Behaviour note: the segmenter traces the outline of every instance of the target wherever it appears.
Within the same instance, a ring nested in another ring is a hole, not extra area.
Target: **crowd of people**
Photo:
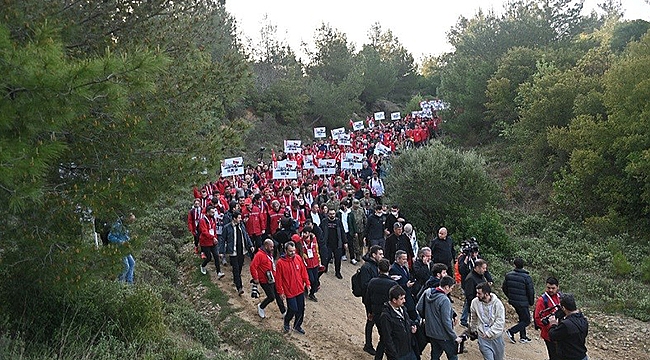
[[[264,291],[265,297],[257,306],[258,316],[265,318],[268,305],[275,302],[284,319],[283,331],[305,334],[303,326],[306,299],[317,303],[321,277],[334,267],[334,278],[343,279],[341,271],[342,261],[360,267],[359,274],[366,314],[364,350],[376,359],[419,359],[426,346],[431,345],[431,359],[439,359],[444,352],[448,359],[455,359],[467,339],[477,339],[479,349],[485,359],[504,360],[505,338],[514,344],[518,333],[520,343],[530,342],[525,330],[530,324],[530,306],[534,306],[534,287],[521,259],[515,260],[515,269],[505,275],[502,290],[519,317],[518,324],[505,330],[505,310],[502,300],[492,291],[493,281],[486,261],[480,258],[477,241],[464,243],[458,255],[448,229],[441,227],[425,248],[418,246],[415,230],[397,204],[387,205],[384,200],[383,167],[390,153],[376,150],[381,147],[396,152],[406,141],[420,147],[437,134],[439,119],[407,119],[381,123],[372,128],[351,133],[351,145],[339,146],[335,140],[319,140],[303,145],[298,153],[272,155],[272,161],[266,164],[261,157],[255,166],[247,166],[244,175],[219,178],[194,189],[193,205],[187,214],[188,229],[194,238],[194,252],[202,258],[199,266],[201,273],[206,274],[208,265],[213,262],[218,279],[224,278],[223,265],[229,263],[235,288],[240,297],[244,294],[241,272],[248,256],[252,282]],[[559,294],[557,280],[549,277],[546,292],[536,302],[534,321],[547,345],[550,359],[587,359],[584,341],[587,334],[587,322],[578,310],[571,294]],[[338,159],[350,152],[364,154],[363,166],[357,170],[341,170],[332,175],[315,175],[313,169],[303,168],[305,156],[310,155],[315,159]],[[296,160],[299,170],[295,179],[273,179],[273,163],[284,159]],[[464,296],[463,309],[460,318],[453,310],[450,292],[460,282]],[[459,335],[454,329],[458,322],[468,329]],[[377,346],[372,345],[375,327],[380,335]]]

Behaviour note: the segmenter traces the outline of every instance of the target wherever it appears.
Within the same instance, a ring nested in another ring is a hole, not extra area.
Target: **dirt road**
[[[342,268],[343,280],[334,278],[333,265],[330,265],[330,272],[321,276],[321,289],[317,294],[319,302],[307,301],[303,328],[307,331],[305,336],[293,332],[286,335],[298,344],[307,353],[304,358],[319,359],[373,359],[370,355],[363,351],[365,315],[363,306],[360,299],[353,296],[350,289],[350,277],[361,264],[353,265],[344,261]],[[630,340],[625,327],[614,328],[607,323],[611,321],[611,316],[604,315],[591,317],[586,313],[591,322],[588,344],[590,360],[631,359],[650,359],[648,324],[633,320],[627,319],[638,327],[637,331],[641,333],[637,341],[628,341],[630,344],[624,344],[625,337]],[[229,267],[225,267],[226,276],[218,281],[213,271],[213,282],[219,283],[220,288],[230,294],[232,303],[242,309],[238,315],[259,327],[282,330],[282,317],[274,302],[267,307],[267,316],[264,320],[257,315],[256,305],[261,301],[250,297],[250,287],[245,287],[246,293],[240,297],[236,293]],[[506,338],[506,360],[540,360],[547,359],[546,346],[532,326],[528,330],[528,335],[533,341],[527,344],[511,344]],[[459,359],[474,360],[482,360],[476,341],[466,343],[467,353],[459,355]],[[506,326],[511,327],[516,319],[514,310],[504,301],[507,311]],[[244,284],[249,284],[248,260],[242,273]],[[457,313],[461,313],[461,300],[456,300],[454,304]],[[422,359],[430,359],[428,346]],[[378,336],[375,331],[373,345],[377,344]],[[456,330],[460,333],[465,329],[459,326]]]

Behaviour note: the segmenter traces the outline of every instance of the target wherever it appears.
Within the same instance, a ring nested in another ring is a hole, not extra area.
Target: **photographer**
[[[549,335],[550,325],[549,319],[552,315],[556,318],[560,318],[564,315],[560,308],[561,295],[559,291],[559,282],[557,278],[553,277],[549,277],[546,281],[546,290],[544,294],[538,298],[534,313],[534,317],[535,327],[541,330],[540,336],[545,342],[550,360],[561,360],[558,355],[556,342],[552,341]]]
[[[482,259],[479,255],[479,247],[476,238],[472,237],[469,241],[464,241],[461,245],[461,249],[462,255],[459,256],[458,261],[458,268],[461,278],[461,286],[464,287],[464,283],[466,278],[472,271],[476,265],[477,260]],[[460,321],[462,325],[466,327],[468,322],[469,310],[470,302],[465,302]],[[491,285],[493,284],[493,278],[487,269],[483,275],[486,281]]]
[[[550,316],[549,321],[550,326],[549,335],[551,340],[557,343],[558,356],[562,359],[567,360],[588,360],[587,349],[585,345],[585,340],[588,333],[588,321],[578,309],[574,298],[572,294],[564,294],[560,302],[561,310],[566,314],[563,320],[559,321],[555,316]]]

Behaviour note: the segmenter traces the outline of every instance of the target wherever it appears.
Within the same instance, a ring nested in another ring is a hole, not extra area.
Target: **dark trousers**
[[[198,247],[199,243],[199,239],[200,235],[198,232],[194,235],[194,246],[197,247]]]
[[[319,269],[320,268],[317,267],[313,268],[308,268],[307,271],[311,287],[311,290],[309,291],[309,295],[313,295],[317,292],[320,285],[319,278]]]
[[[366,320],[364,335],[365,335],[365,343],[364,347],[371,348],[373,347],[372,342],[372,334],[374,323],[373,321]]]
[[[209,262],[214,258],[215,268],[216,268],[216,272],[221,272],[220,266],[219,257],[217,246],[201,246],[201,250],[204,255],[205,255],[205,259],[203,261],[201,266],[206,267]]]
[[[355,250],[355,245],[353,240],[354,234],[350,233],[346,233],[345,235],[347,239],[348,245],[349,260],[355,259],[355,255],[354,248]]]
[[[259,235],[250,235],[252,242],[256,249],[258,249],[262,248],[262,246],[263,238],[261,234]]]
[[[557,345],[555,342],[544,340],[544,341],[546,345],[549,357],[549,360],[561,360],[558,353],[557,349]]]
[[[284,323],[285,327],[289,325],[292,319],[295,315],[295,319],[293,328],[297,329],[301,328],[304,319],[305,301],[304,293],[302,293],[297,296],[292,298],[287,298],[287,312],[284,318]]]
[[[331,251],[329,254],[330,258],[325,266],[326,266],[326,272],[329,266],[329,262],[332,257],[334,258],[335,272],[336,274],[340,274],[341,268],[341,260],[343,253],[343,249],[341,248],[335,248],[332,253]]]
[[[233,276],[233,280],[235,285],[238,290],[243,288],[241,274],[244,262],[244,258],[243,254],[239,254],[236,256],[230,256],[230,263],[232,267]]]
[[[286,309],[284,303],[282,299],[278,294],[274,284],[260,283],[260,284],[266,295],[266,297],[259,306],[263,309],[275,300],[281,313],[285,313]]]
[[[448,360],[457,360],[458,358],[456,351],[456,342],[453,340],[440,340],[429,338],[431,345],[431,359],[434,360],[440,359],[443,352],[446,354]]]
[[[374,359],[377,360],[382,360],[384,356],[385,348],[385,346],[382,341],[380,335],[380,339],[377,345],[376,349],[376,353]],[[381,314],[378,314],[373,316],[374,322],[374,323],[379,333],[379,325],[378,321]]]
[[[520,338],[526,338],[526,327],[531,323],[529,308],[528,306],[513,306],[516,311],[519,320],[517,324],[509,329],[510,333],[514,336],[515,333],[520,333]]]

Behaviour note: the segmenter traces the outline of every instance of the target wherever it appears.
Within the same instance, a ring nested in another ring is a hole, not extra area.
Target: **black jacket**
[[[360,268],[359,274],[363,293],[362,300],[366,304],[365,297],[369,281],[379,275],[377,263],[370,255],[370,253],[366,253],[368,254],[363,255],[362,259],[364,260],[364,264]]]
[[[458,262],[458,269],[461,276],[461,285],[469,273],[471,272],[475,264],[475,260],[482,259],[479,255],[476,259],[470,257],[466,265],[465,260],[466,255],[459,255]],[[486,271],[484,275],[488,282],[493,282],[493,279],[489,271]]]
[[[412,295],[415,296],[420,292],[421,288],[425,285],[427,281],[432,275],[429,266],[425,264],[420,259],[416,259],[418,260],[413,261],[412,269],[412,273],[411,275],[415,283],[412,288]],[[415,298],[416,302],[419,298]]]
[[[463,285],[463,288],[466,299],[470,301],[476,297],[476,286],[483,282],[487,282],[484,276],[479,274],[473,270],[466,278]]]
[[[586,338],[588,334],[588,324],[587,320],[582,313],[575,313],[567,316],[557,325],[550,326],[549,335],[551,340],[557,342],[558,352],[562,360],[581,360],[586,356],[587,350],[585,343]]]
[[[386,238],[385,249],[385,253],[386,257],[390,262],[391,264],[395,262],[395,255],[397,250],[401,250],[406,251],[409,259],[413,259],[414,257],[413,249],[408,236],[403,233],[399,236],[394,233]]]
[[[509,272],[505,275],[505,279],[502,286],[502,289],[508,300],[511,305],[525,307],[534,305],[535,296],[534,285],[532,279],[527,271],[523,269],[519,269],[515,268],[513,271]]]
[[[344,232],[342,223],[339,218],[335,218],[337,235],[336,233],[336,243],[332,243],[329,237],[329,230],[328,226],[329,218],[326,218],[321,221],[320,227],[323,235],[324,242],[327,244],[328,249],[331,251],[341,248],[343,248],[343,244],[347,244],[347,238]]]
[[[377,318],[381,313],[384,303],[389,300],[389,292],[390,288],[398,284],[386,274],[380,274],[369,281],[365,297],[363,298],[367,308],[371,308],[371,313]]]
[[[456,256],[451,236],[448,235],[444,241],[436,237],[430,242],[430,246],[432,254],[432,263],[441,263],[447,265],[449,268],[448,272],[451,272],[453,268],[451,265]]]
[[[389,303],[385,303],[379,319],[379,325],[380,341],[384,344],[386,357],[390,360],[400,359],[413,351],[412,346],[411,322],[408,317],[404,308],[401,307],[402,317],[395,311]]]
[[[417,315],[415,311],[415,302],[412,296],[411,289],[413,289],[406,284],[411,280],[411,274],[409,270],[403,268],[396,263],[393,263],[390,268],[389,275],[394,276],[399,276],[399,279],[395,281],[405,290],[406,294],[406,299],[405,306],[411,319],[416,319]]]
[[[377,216],[374,212],[367,218],[366,227],[366,239],[371,240],[383,239],[384,235],[384,220],[381,216]]]

